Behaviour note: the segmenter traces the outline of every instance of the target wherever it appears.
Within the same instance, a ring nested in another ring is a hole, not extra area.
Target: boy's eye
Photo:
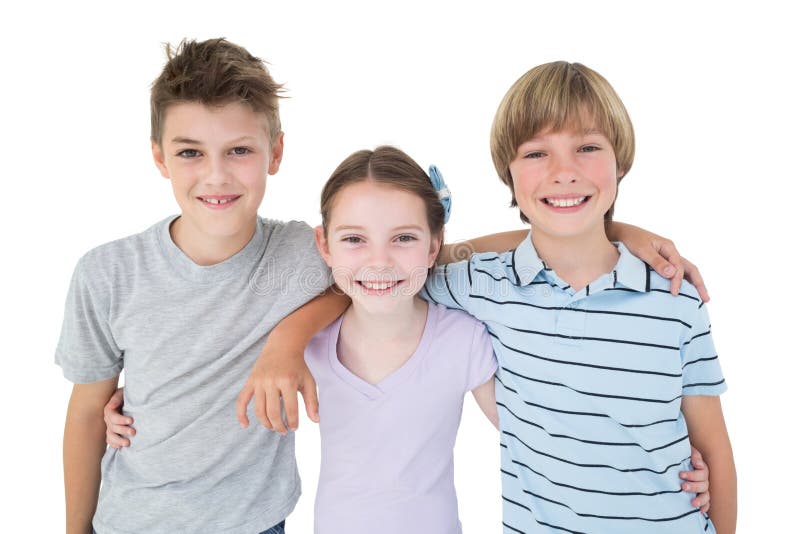
[[[545,156],[545,153],[540,151],[533,151],[525,154],[524,158],[529,159],[537,159],[541,158]]]
[[[193,149],[185,149],[180,151],[177,155],[180,157],[189,159],[198,157],[200,154],[199,150]]]
[[[580,147],[579,152],[592,152],[601,150],[602,149],[598,146],[594,145],[588,145]]]
[[[250,149],[246,147],[236,147],[232,149],[232,152],[237,155],[244,155],[250,152]]]

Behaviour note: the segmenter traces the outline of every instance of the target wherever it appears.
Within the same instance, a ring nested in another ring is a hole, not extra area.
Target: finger
[[[705,493],[709,490],[709,485],[708,481],[701,481],[697,482],[684,482],[681,484],[681,488],[684,492],[700,494]]]
[[[710,502],[710,494],[706,492],[697,495],[691,502],[692,506],[697,508],[701,508],[705,507],[707,512]]]
[[[305,405],[306,411],[309,418],[313,421],[319,423],[319,412],[318,399],[316,385],[312,377],[309,375],[303,383],[301,387],[301,391]]]
[[[670,280],[670,293],[674,296],[678,296],[680,292],[681,284],[682,286],[684,270],[682,264],[679,264],[679,267],[676,268],[675,274]]]
[[[682,267],[682,259],[675,246],[670,240],[663,240],[658,243],[657,250],[658,254],[651,265],[657,272],[666,278],[674,279]]]
[[[705,514],[707,514],[710,509],[710,498],[709,496],[709,501],[705,504],[700,507],[700,511]]]
[[[685,278],[695,286],[703,302],[709,302],[710,296],[703,279],[697,266],[687,260],[684,260],[685,266]]]
[[[253,389],[248,382],[242,390],[239,395],[236,402],[237,418],[240,424],[243,428],[247,428],[249,425],[249,420],[247,416],[247,408],[253,396]]]
[[[119,448],[126,447],[130,445],[130,441],[128,439],[108,431],[106,433],[106,443],[110,446],[114,448]]]
[[[296,389],[293,393],[290,389],[289,391],[282,392],[282,396],[286,422],[288,429],[293,431],[297,429],[299,424],[298,403],[297,396],[298,392]]]
[[[133,436],[137,433],[134,428],[130,426],[122,425],[111,424],[107,426],[107,431],[123,436]]]
[[[675,268],[664,256],[657,251],[654,251],[645,258],[641,258],[658,273],[667,278],[674,276]]]
[[[129,416],[124,415],[115,411],[110,411],[104,418],[106,421],[107,425],[115,424],[116,425],[129,425],[133,424],[133,418]]]
[[[708,478],[707,469],[708,471],[707,465],[704,461],[700,452],[692,446],[691,451],[691,462],[695,470],[706,471],[705,477]]]
[[[708,482],[708,471],[704,469],[697,469],[690,471],[682,471],[680,474],[680,478],[688,482]]]
[[[273,429],[273,428],[267,416],[267,392],[263,390],[258,389],[255,391],[254,402],[254,412],[257,418],[261,423],[264,426],[269,429]]]
[[[120,388],[118,388],[106,404],[106,408],[116,409],[120,407],[123,403],[123,390]]]
[[[287,434],[287,430],[283,420],[281,406],[281,399],[279,390],[275,388],[270,389],[266,399],[266,413],[273,430],[283,435]]]

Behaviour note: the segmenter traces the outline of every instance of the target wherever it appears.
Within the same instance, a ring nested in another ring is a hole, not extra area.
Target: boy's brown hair
[[[322,225],[326,234],[330,222],[332,206],[339,191],[352,184],[369,180],[411,193],[421,198],[424,202],[428,225],[433,238],[442,235],[445,222],[445,214],[443,205],[430,179],[423,169],[406,153],[394,147],[388,146],[379,146],[374,151],[362,150],[352,154],[339,164],[324,186],[321,195],[321,205]]]
[[[162,71],[151,87],[151,138],[153,142],[161,143],[166,112],[170,105],[183,102],[198,102],[208,106],[223,106],[234,101],[249,105],[254,112],[265,114],[268,120],[270,140],[274,140],[281,130],[278,103],[283,88],[273,80],[263,61],[252,55],[244,48],[221,38],[203,41],[183,40],[174,51],[170,44],[166,45],[167,62]]]
[[[589,127],[599,130],[610,141],[615,153],[619,176],[617,184],[632,167],[635,149],[635,139],[632,123],[622,102],[608,81],[595,71],[581,64],[558,61],[537,66],[526,73],[513,84],[504,97],[496,113],[492,127],[490,141],[492,158],[501,181],[510,188],[512,194],[511,207],[517,206],[509,165],[515,158],[520,145],[539,134],[549,130],[560,131],[565,129],[581,131]],[[605,221],[611,221],[614,208],[613,203],[605,215]],[[526,224],[531,221],[521,212],[520,217]]]

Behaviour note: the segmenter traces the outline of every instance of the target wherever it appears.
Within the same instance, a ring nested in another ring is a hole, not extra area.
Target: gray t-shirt
[[[235,400],[271,329],[289,313],[317,295],[330,285],[330,273],[315,249],[312,230],[305,223],[258,220],[256,234],[243,250],[220,264],[204,267],[194,264],[173,242],[168,231],[175,215],[138,234],[94,248],[79,261],[71,282],[56,359],[67,379],[80,384],[111,378],[125,370],[125,413],[134,418],[137,433],[128,449],[108,449],[102,461],[102,485],[93,525],[98,533],[232,533],[255,534],[283,520],[292,510],[301,492],[292,434],[283,437],[257,423],[250,408],[249,418],[256,423],[243,430],[236,420]]]

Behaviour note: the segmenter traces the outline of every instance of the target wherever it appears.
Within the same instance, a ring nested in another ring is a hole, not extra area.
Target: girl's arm
[[[698,268],[679,254],[673,242],[658,235],[632,225],[618,222],[610,222],[606,228],[608,238],[612,241],[621,241],[633,254],[652,267],[665,278],[671,279],[670,292],[677,297],[680,289],[681,281],[685,278],[695,286],[704,302],[708,302],[710,298]],[[518,230],[483,236],[465,241],[443,245],[436,264],[452,263],[468,259],[472,253],[493,252],[501,253],[514,248],[528,235],[528,230]]]
[[[486,416],[496,429],[499,429],[499,418],[495,395],[494,374],[488,381],[472,390],[472,393],[478,405]]]
[[[281,414],[281,398],[289,429],[294,431],[298,425],[298,409],[297,396],[298,390],[302,395],[309,418],[318,422],[318,402],[315,382],[304,360],[305,347],[313,336],[336,319],[350,305],[350,299],[333,286],[326,292],[299,308],[279,322],[268,335],[267,341],[246,382],[237,400],[237,417],[242,427],[247,427],[249,422],[246,412],[250,400],[254,398],[254,411],[262,425],[286,435],[287,429]]]
[[[103,419],[103,407],[116,388],[118,377],[87,384],[74,384],[67,411],[64,435],[63,454],[66,513],[66,534],[92,534],[91,522],[96,508],[101,476],[100,465],[105,449],[104,437],[106,424]]]
[[[736,474],[732,450],[723,415],[719,396],[690,395],[683,397],[681,409],[687,423],[690,441],[701,453],[710,470],[710,492],[713,497],[710,507],[709,514],[719,534],[734,534],[736,526],[737,506],[737,489]]]

